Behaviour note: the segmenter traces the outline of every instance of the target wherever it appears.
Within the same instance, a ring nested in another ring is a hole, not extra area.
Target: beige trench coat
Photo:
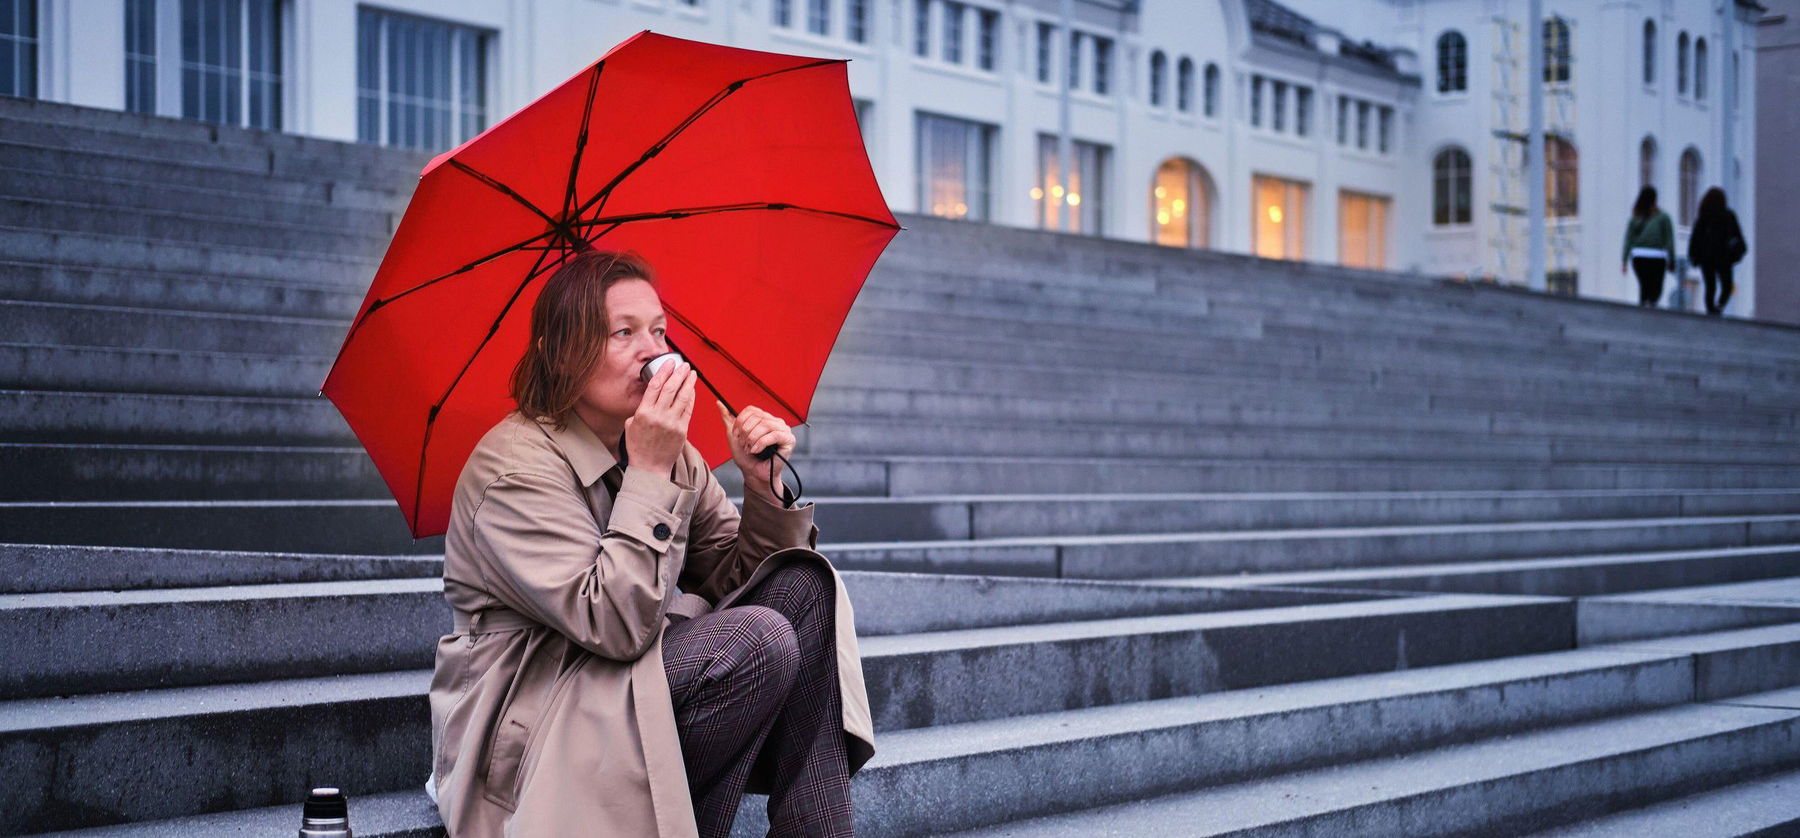
[[[661,635],[671,611],[695,616],[728,605],[775,568],[789,561],[819,561],[812,505],[788,511],[747,492],[742,517],[693,446],[687,445],[669,478],[629,466],[615,501],[599,478],[617,462],[586,425],[571,415],[564,431],[514,412],[493,427],[472,452],[457,481],[445,547],[444,592],[455,613],[455,632],[439,639],[429,700],[433,735],[433,775],[439,808],[451,838],[598,836],[695,836],[697,832],[662,656]],[[837,664],[851,774],[873,755],[873,733],[849,599],[839,578],[836,599]]]

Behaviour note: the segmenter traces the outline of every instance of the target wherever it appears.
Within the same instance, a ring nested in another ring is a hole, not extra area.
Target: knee
[[[800,659],[800,649],[796,632],[788,619],[773,609],[755,605],[746,605],[728,609],[739,621],[734,633],[733,644],[742,650],[743,671],[758,681],[771,680],[781,683],[791,683],[798,671]]]
[[[780,589],[786,599],[798,606],[804,606],[835,598],[835,580],[830,570],[820,563],[812,561],[797,561],[785,565],[770,575],[768,582],[772,589]]]

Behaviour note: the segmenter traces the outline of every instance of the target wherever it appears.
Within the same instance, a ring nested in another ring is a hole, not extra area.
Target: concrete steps
[[[899,837],[992,828],[1023,834],[1168,833],[1462,834],[1580,825],[1666,834],[1696,811],[1777,797],[1798,761],[1800,585],[1800,331],[1436,282],[1429,279],[906,217],[838,340],[797,459],[856,609],[881,747],[855,784],[860,834]],[[0,551],[0,618],[19,650],[0,662],[0,752],[17,782],[0,791],[0,834],[92,827],[89,836],[291,834],[308,786],[345,786],[359,835],[441,834],[421,789],[430,750],[424,700],[433,643],[447,628],[440,539],[411,540],[370,461],[317,392],[426,156],[23,100],[0,101],[0,474]],[[748,799],[737,832],[759,835],[761,799]],[[1743,829],[1781,829],[1779,811]]]
[[[1017,817],[1136,800],[1161,791],[1197,787],[1221,795],[1264,776],[1300,783],[1333,765],[1359,766],[1357,776],[1397,778],[1379,771],[1383,753],[1478,768],[1519,767],[1526,754],[1580,749],[1575,765],[1598,759],[1625,768],[1632,750],[1649,756],[1669,747],[1706,754],[1707,764],[1680,770],[1683,780],[1718,780],[1721,768],[1740,774],[1786,760],[1794,745],[1781,743],[1795,713],[1719,704],[1695,704],[1696,668],[1721,651],[1660,653],[1609,648],[1558,652],[1436,666],[886,733],[879,753],[855,781],[859,834],[881,836],[919,835],[1013,820]],[[332,780],[351,790],[353,826],[363,835],[435,835],[435,814],[413,782],[396,791]],[[169,835],[174,828],[228,830],[295,816],[291,804],[182,821],[138,823],[103,835]],[[758,834],[761,799],[751,797],[740,812],[737,834]],[[376,696],[394,680],[379,676],[339,680]],[[308,772],[308,780],[361,773],[361,763]],[[1165,821],[1134,821],[1127,834],[1175,834],[1154,825]],[[1225,811],[1271,813],[1284,798],[1273,793],[1258,806]],[[1754,746],[1757,762],[1728,761],[1732,746]],[[1013,834],[1048,834],[1018,829],[1060,827],[1062,820],[1016,827]],[[1415,777],[1465,778],[1468,772],[1415,772]],[[1515,758],[1501,763],[1484,751],[1499,747]],[[1363,800],[1361,806],[1380,813],[1383,801]],[[1645,786],[1637,784],[1631,799],[1645,800]],[[1594,751],[1608,739],[1625,747]],[[1573,783],[1566,795],[1595,785]],[[1734,699],[1749,704],[1768,695]],[[1092,819],[1091,811],[1066,817]],[[1533,772],[1555,769],[1539,762]],[[1377,834],[1377,829],[1337,834]]]
[[[966,836],[1063,836],[1106,834],[1240,835],[1393,834],[1445,836],[1548,826],[1662,799],[1667,796],[1800,766],[1800,710],[1794,690],[1766,697],[1787,706],[1693,705],[1503,737],[1400,756],[1381,758],[959,834]]]
[[[869,638],[864,644],[865,668],[879,729],[890,730],[1147,699],[1338,674],[1477,659],[1566,648],[1573,614],[1568,601],[1481,597],[1439,597],[1020,626]],[[11,832],[99,825],[106,820],[140,820],[275,803],[292,797],[274,778],[307,776],[304,764],[361,754],[359,767],[345,766],[345,788],[398,789],[412,785],[429,737],[421,710],[428,670],[46,698],[26,698],[0,703],[0,752],[30,780],[1,793],[10,805],[0,828]],[[140,779],[166,775],[180,764],[236,767],[208,776],[211,805],[184,794],[153,795]],[[1013,660],[1043,678],[969,680],[966,674],[997,659]],[[116,773],[106,742],[134,741],[133,781]],[[1333,648],[1303,658],[1289,654],[1296,633]],[[1194,649],[1213,649],[1217,664],[1197,670],[1189,665]],[[261,756],[256,769],[227,755],[232,747]],[[1492,631],[1499,613],[1518,613],[1523,619],[1497,621],[1509,629]],[[381,742],[370,741],[367,724],[379,724]],[[272,724],[282,731],[278,743],[265,740]],[[54,772],[35,769],[48,760],[63,768]],[[1119,660],[1132,660],[1131,672],[1118,669]]]

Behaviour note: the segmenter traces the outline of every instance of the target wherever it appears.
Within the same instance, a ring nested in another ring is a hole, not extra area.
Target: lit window
[[[1386,267],[1387,222],[1390,202],[1388,198],[1345,190],[1340,192],[1339,213],[1339,262],[1344,266],[1369,269],[1381,269]]]
[[[1100,235],[1104,228],[1103,214],[1106,172],[1110,156],[1110,148],[1103,145],[1072,139],[1072,165],[1067,172],[1060,172],[1058,164],[1058,137],[1050,134],[1040,134],[1038,162],[1039,178],[1031,193],[1040,210],[1037,214],[1040,226],[1046,229],[1062,230],[1062,213],[1068,213],[1068,232]],[[1066,178],[1066,182],[1059,182],[1059,173]]]
[[[994,135],[997,130],[994,126],[956,118],[919,113],[917,155],[920,212],[948,218],[986,220],[990,217],[989,207],[991,156]]]
[[[1302,182],[1258,175],[1253,178],[1252,225],[1254,238],[1253,253],[1264,258],[1297,260],[1304,257],[1305,247],[1306,207],[1309,186]]]
[[[1206,248],[1210,243],[1211,221],[1211,183],[1203,168],[1192,160],[1171,157],[1160,165],[1153,181],[1151,196],[1151,215],[1152,241],[1158,244],[1181,247]]]

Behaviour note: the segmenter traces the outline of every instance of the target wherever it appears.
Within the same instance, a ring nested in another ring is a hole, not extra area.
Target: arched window
[[[1706,96],[1708,52],[1705,38],[1698,38],[1695,43],[1694,50],[1694,97],[1698,100],[1704,100]]]
[[[1578,192],[1579,159],[1575,146],[1565,138],[1551,135],[1545,138],[1546,216],[1555,218],[1577,216],[1579,207]]]
[[[1218,66],[1213,63],[1208,63],[1205,68],[1204,75],[1204,112],[1207,117],[1216,117],[1218,110],[1220,83],[1220,72]]]
[[[1166,80],[1167,64],[1166,56],[1162,51],[1158,50],[1152,53],[1150,61],[1149,96],[1149,104],[1154,107],[1161,107],[1164,102],[1164,88]]]
[[[1191,112],[1192,108],[1193,88],[1193,63],[1191,59],[1184,56],[1179,60],[1177,74],[1177,109],[1184,113]]]
[[[1677,41],[1677,89],[1679,95],[1686,95],[1688,91],[1689,47],[1690,42],[1688,34],[1684,31],[1679,34]]]
[[[1211,225],[1212,183],[1204,168],[1194,161],[1186,158],[1169,158],[1159,166],[1153,179],[1151,198],[1151,216],[1152,240],[1158,244],[1183,247],[1204,248],[1210,245]]]
[[[1567,21],[1558,16],[1543,20],[1544,82],[1570,82],[1572,56],[1570,40],[1570,29]]]
[[[1642,61],[1643,83],[1647,85],[1654,85],[1656,78],[1655,58],[1656,44],[1656,27],[1653,20],[1646,19],[1643,28]]]
[[[1653,137],[1647,136],[1641,142],[1639,152],[1640,176],[1640,187],[1654,187],[1656,182],[1657,144]]]
[[[1457,147],[1449,147],[1438,153],[1433,160],[1433,224],[1437,226],[1461,225],[1471,223],[1472,207],[1472,168],[1470,158],[1466,151]]]
[[[1678,214],[1681,226],[1690,226],[1693,222],[1697,207],[1701,174],[1701,161],[1699,153],[1696,148],[1689,146],[1682,154],[1680,159],[1679,186],[1679,205]]]
[[[1467,90],[1467,44],[1464,36],[1453,29],[1441,34],[1437,41],[1437,89],[1439,93],[1463,92]]]

